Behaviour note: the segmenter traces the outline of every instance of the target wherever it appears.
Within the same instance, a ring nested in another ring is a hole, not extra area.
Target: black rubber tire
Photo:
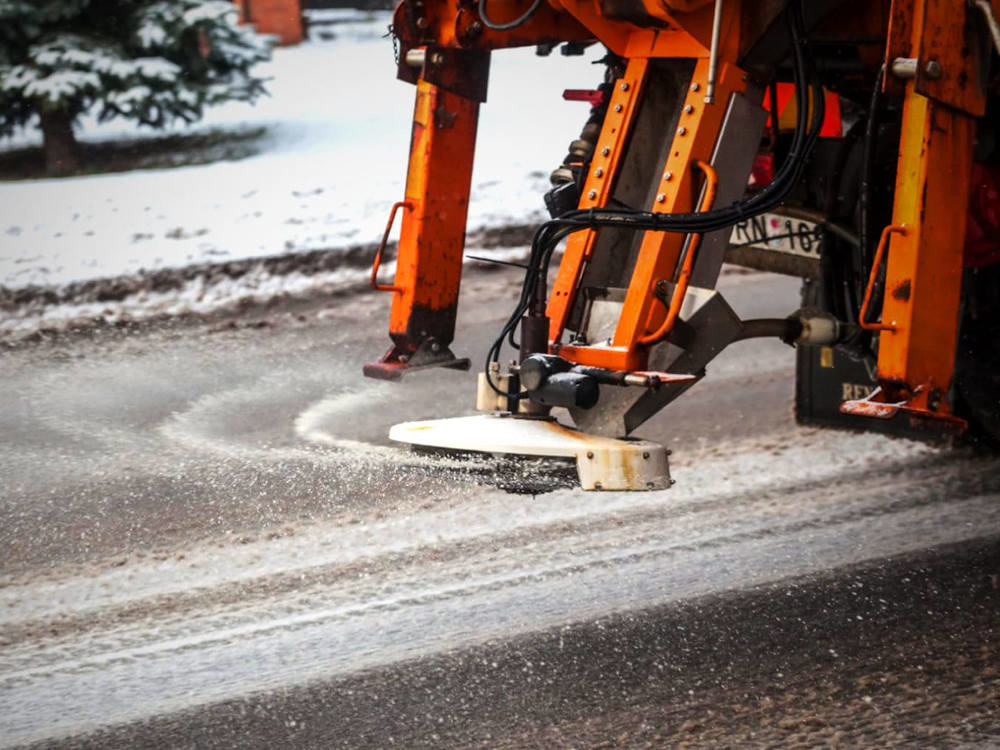
[[[984,268],[967,269],[964,279],[962,321],[956,353],[954,391],[956,412],[970,421],[969,442],[983,447],[1000,448],[1000,263]]]

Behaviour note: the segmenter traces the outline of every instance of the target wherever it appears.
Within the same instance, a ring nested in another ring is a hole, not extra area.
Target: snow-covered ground
[[[412,113],[413,87],[396,80],[391,39],[384,37],[390,14],[378,12],[354,16],[354,20],[315,28],[314,40],[293,48],[277,49],[266,68],[271,96],[254,105],[234,104],[212,110],[193,128],[176,127],[176,132],[265,129],[259,154],[239,161],[81,177],[0,183],[0,285],[10,290],[35,285],[51,286],[158,269],[373,243],[381,236],[390,205],[402,197]],[[576,137],[587,115],[586,105],[561,100],[563,88],[594,88],[604,69],[590,63],[602,53],[595,48],[586,58],[536,57],[533,49],[505,50],[493,55],[488,103],[482,107],[469,222],[470,229],[541,220],[548,173],[562,160],[568,142]],[[99,125],[85,120],[78,131],[82,140],[161,135],[117,121]],[[0,150],[39,141],[34,131],[0,142]]]

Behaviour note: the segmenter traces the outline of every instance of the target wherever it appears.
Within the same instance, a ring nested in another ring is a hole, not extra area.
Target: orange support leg
[[[405,370],[425,366],[447,366],[468,369],[468,360],[457,360],[448,349],[454,335],[479,106],[478,102],[444,90],[421,79],[418,83],[395,280],[389,289],[393,294],[390,322],[390,336],[394,344],[380,362],[366,364],[364,371],[370,378],[397,379]]]
[[[878,363],[879,393],[862,402],[845,402],[841,411],[887,418],[903,413],[914,423],[931,420],[940,430],[961,431],[965,423],[953,415],[945,397],[951,384],[957,339],[965,230],[975,125],[974,117],[916,93],[912,83],[906,88],[891,237],[886,268],[885,295],[881,315]]]

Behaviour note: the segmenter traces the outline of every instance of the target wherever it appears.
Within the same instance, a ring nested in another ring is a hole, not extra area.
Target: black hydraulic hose
[[[868,263],[870,245],[868,240],[870,235],[869,210],[870,193],[874,169],[875,141],[877,136],[878,116],[878,110],[885,69],[884,63],[880,68],[870,98],[868,115],[865,126],[862,159],[862,173],[859,189],[859,229],[860,245],[865,263]]]
[[[742,327],[739,334],[732,341],[739,341],[754,338],[778,338],[787,343],[794,342],[802,334],[802,324],[797,318],[764,318],[760,319],[751,319],[742,321]]]
[[[488,28],[497,31],[508,31],[518,27],[524,23],[535,13],[542,3],[542,0],[534,0],[528,10],[520,16],[512,21],[504,23],[496,23],[489,18],[486,11],[486,0],[480,0],[479,15],[484,25]]]
[[[870,215],[871,187],[873,179],[878,127],[878,113],[881,91],[885,74],[885,64],[880,67],[870,98],[868,115],[865,128],[862,156],[862,173],[859,188],[859,231],[860,259],[859,270],[865,279],[873,256],[870,240]],[[860,309],[850,311],[853,317],[858,318]]]
[[[777,91],[777,85],[773,81],[768,87],[768,100],[771,130],[769,134],[770,142],[770,148],[773,150],[777,144],[779,131],[779,113]]]
[[[573,211],[548,222],[542,227],[571,227],[579,229],[607,226],[627,227],[637,230],[668,231],[684,233],[705,233],[728,227],[774,207],[784,200],[798,182],[804,170],[806,158],[817,140],[824,115],[822,86],[812,85],[813,94],[812,121],[808,128],[801,127],[808,116],[808,98],[805,87],[797,86],[797,94],[801,89],[803,106],[799,107],[799,121],[790,152],[774,181],[758,194],[746,200],[724,208],[701,213],[681,213],[663,214],[592,208]],[[808,133],[803,139],[803,131]]]

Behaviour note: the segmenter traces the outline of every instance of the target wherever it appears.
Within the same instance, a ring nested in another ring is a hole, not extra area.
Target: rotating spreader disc
[[[560,424],[553,419],[516,417],[504,414],[484,414],[475,416],[402,423],[393,426],[388,434],[391,440],[423,447],[457,451],[575,458],[581,487],[586,490],[651,490],[668,488],[672,483],[669,472],[668,451],[661,445],[646,440],[616,439],[584,433]]]

